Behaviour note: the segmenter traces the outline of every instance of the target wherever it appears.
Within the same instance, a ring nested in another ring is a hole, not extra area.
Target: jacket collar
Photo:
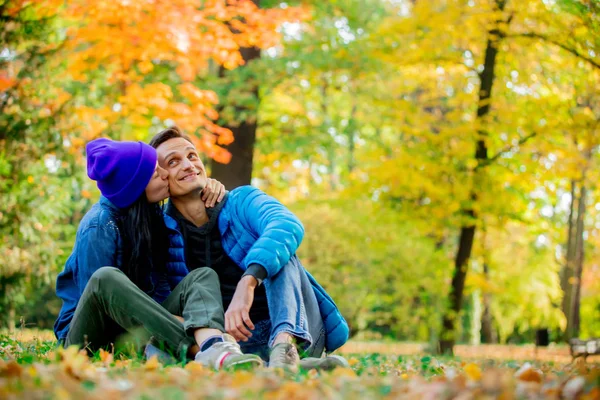
[[[112,215],[120,216],[124,216],[126,213],[127,209],[121,208],[118,207],[105,197],[104,196],[100,196],[99,203],[102,207],[106,208],[110,211]]]
[[[228,198],[229,194],[228,191],[225,196],[221,202],[217,203],[214,207],[206,209],[207,215],[210,221],[204,226],[209,232],[213,226],[217,223],[220,212],[224,206]],[[182,224],[185,220],[185,218],[174,205],[170,200],[166,206],[165,212],[169,217]]]

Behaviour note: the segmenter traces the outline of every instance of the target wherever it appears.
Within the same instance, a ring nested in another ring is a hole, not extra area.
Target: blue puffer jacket
[[[276,199],[251,186],[242,186],[231,191],[219,215],[218,223],[224,250],[232,260],[244,270],[250,265],[256,263],[265,267],[268,275],[267,279],[278,273],[282,267],[288,263],[303,239],[304,229],[299,219]],[[319,305],[327,336],[326,343],[326,351],[331,352],[343,345],[348,340],[349,330],[348,325],[331,298],[307,271],[308,277],[313,287]],[[165,213],[165,224],[175,233],[171,234],[170,241],[168,272],[171,288],[175,287],[188,273],[185,261],[184,241],[176,220]]]

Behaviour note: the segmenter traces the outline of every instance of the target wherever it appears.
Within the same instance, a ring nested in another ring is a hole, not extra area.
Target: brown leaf
[[[0,376],[14,378],[20,377],[23,372],[23,369],[16,361],[12,360],[5,362],[4,360],[0,360]]]

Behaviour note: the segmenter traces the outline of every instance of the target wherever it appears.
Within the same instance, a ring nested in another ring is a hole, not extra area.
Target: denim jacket
[[[76,239],[73,251],[67,261],[63,271],[57,276],[56,289],[57,296],[64,301],[58,317],[54,325],[55,336],[60,340],[66,338],[78,302],[90,278],[96,270],[102,267],[110,266],[122,269],[122,239],[117,222],[123,215],[124,211],[113,204],[105,197],[101,197],[99,201],[86,213],[77,230]],[[154,290],[154,282],[156,277],[152,277],[152,289],[149,295],[159,302],[166,298],[166,294],[159,290]]]

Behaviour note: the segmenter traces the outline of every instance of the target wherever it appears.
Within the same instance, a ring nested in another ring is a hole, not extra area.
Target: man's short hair
[[[181,129],[177,126],[173,126],[163,130],[154,136],[149,143],[149,145],[156,149],[163,143],[171,139],[178,138],[182,138],[193,144],[193,143],[189,136],[185,135]]]

